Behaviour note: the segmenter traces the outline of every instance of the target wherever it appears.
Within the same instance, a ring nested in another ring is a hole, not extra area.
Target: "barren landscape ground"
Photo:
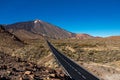
[[[120,80],[120,37],[109,37],[111,38],[106,38],[90,39],[86,39],[82,40],[78,39],[74,39],[58,40],[51,40],[51,41],[55,46],[56,48],[69,57],[75,61],[81,66],[82,66],[86,69],[91,72],[95,75],[97,76],[102,80]]]
[[[43,62],[41,65],[40,61],[41,63],[45,57],[46,58],[50,52],[49,49],[46,44],[45,40],[41,39],[42,40],[25,41],[21,41],[17,40],[15,36],[4,30],[0,28],[0,80],[51,80],[53,79],[64,80],[68,78],[63,72],[60,68],[58,69],[51,68],[46,66],[47,67],[43,66]]]
[[[12,78],[13,74],[14,76],[16,75],[18,76],[17,79],[20,78],[24,79],[25,78],[30,78],[32,72],[32,77],[36,78],[37,73],[41,73],[41,77],[44,73],[44,77],[39,78],[41,79],[43,78],[48,80],[52,79],[51,77],[59,79],[64,80],[66,76],[65,75],[61,67],[57,63],[52,54],[45,40],[46,39],[36,40],[26,40],[22,42],[19,41],[14,38],[14,36],[10,35],[10,34],[3,31],[0,34],[0,56],[1,54],[0,61],[0,77],[5,78],[13,79]],[[58,50],[83,67],[98,77],[102,80],[120,80],[120,37],[111,37],[109,38],[105,38],[85,39],[49,39],[49,40]],[[28,74],[26,71],[26,64],[30,64],[33,66],[36,65],[40,66],[41,70],[40,71],[35,68],[37,71],[34,72],[34,68],[31,67],[31,66],[27,66],[31,68],[32,68],[30,73]],[[46,71],[41,72],[42,68],[41,66],[45,66],[43,68],[49,71],[46,72]],[[19,58],[22,59],[22,62],[17,61]],[[20,71],[16,72],[12,69],[18,70]],[[29,75],[26,77],[25,74]],[[48,72],[52,70],[53,72]],[[15,79],[16,77],[13,77]],[[26,63],[24,62],[27,61]],[[23,72],[18,72],[21,71]],[[21,67],[22,65],[22,69]]]

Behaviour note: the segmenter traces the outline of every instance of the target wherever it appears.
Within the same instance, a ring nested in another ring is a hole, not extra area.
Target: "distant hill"
[[[61,27],[56,26],[46,22],[44,22],[40,20],[34,20],[36,21],[21,22],[16,23],[9,25],[7,25],[5,26],[6,30],[7,30],[11,33],[15,35],[21,39],[39,39],[44,36],[49,38],[58,39],[73,38],[84,39],[88,38],[92,38],[94,37],[87,34],[76,34],[65,30],[60,28]]]
[[[96,38],[92,36],[87,34],[76,34],[76,38],[79,39],[85,39]]]
[[[114,39],[112,40],[118,40],[119,39],[120,41],[120,36],[109,36],[111,37],[106,37],[106,39],[112,39],[110,40]]]

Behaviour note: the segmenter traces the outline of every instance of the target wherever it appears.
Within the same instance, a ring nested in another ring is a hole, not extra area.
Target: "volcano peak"
[[[37,18],[34,22],[34,23],[38,23],[42,21],[38,19]]]

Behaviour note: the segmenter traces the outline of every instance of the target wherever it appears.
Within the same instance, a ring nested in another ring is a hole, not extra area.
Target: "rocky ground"
[[[94,62],[88,63],[84,63],[80,62],[77,64],[80,64],[82,66],[90,72],[96,76],[101,80],[120,80],[120,69],[112,66],[107,65],[107,64],[93,63]]]
[[[120,80],[120,37],[113,37],[111,38],[107,38],[91,39],[86,39],[82,40],[74,39],[58,40],[54,41],[56,40],[51,40],[51,42],[59,51],[63,53],[71,59],[78,63],[81,66],[86,69],[93,74],[99,78],[101,79],[99,80]]]
[[[0,27],[0,80],[68,80],[67,76],[65,76],[65,75],[60,67],[57,63],[47,45],[47,44],[44,39],[38,40],[32,40],[20,41],[15,35],[11,34]],[[100,80],[120,80],[120,37],[114,38],[113,37],[108,39],[109,38],[101,39],[103,38],[97,39],[87,39],[83,40],[75,39],[55,40],[50,40],[50,41],[59,51],[63,53],[71,59],[78,63],[81,66],[100,78]],[[10,57],[12,56],[17,56],[15,57]]]
[[[37,65],[31,62],[28,62],[19,58],[15,57],[12,57],[4,53],[0,52],[0,80],[66,80],[68,79],[67,76],[64,75],[62,71],[59,71],[51,69],[50,68]]]

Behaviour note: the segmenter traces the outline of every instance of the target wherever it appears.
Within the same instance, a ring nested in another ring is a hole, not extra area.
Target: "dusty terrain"
[[[53,80],[51,79],[63,80],[68,79],[68,77],[64,75],[63,71],[58,69],[55,69],[57,70],[51,68],[42,66],[43,65],[37,64],[42,59],[43,61],[45,56],[46,57],[49,53],[48,48],[44,48],[48,45],[45,45],[45,41],[41,40],[27,41],[24,42],[19,40],[16,36],[6,31],[1,27],[0,28],[0,80]]]
[[[67,56],[74,60],[76,62],[81,66],[88,70],[88,71],[92,73],[98,77],[102,80],[120,80],[120,37],[109,37],[111,38],[106,38],[90,39],[86,39],[82,40],[78,39],[74,39],[58,40],[52,40],[50,41],[54,44],[56,48]]]
[[[59,65],[57,64],[48,47],[46,42],[43,37],[39,40],[29,40],[21,41],[18,39],[13,35],[8,32],[7,32],[2,29],[0,29],[0,78],[4,80],[5,79],[12,79],[10,80],[18,79],[22,80],[27,79],[27,78],[32,80],[36,79],[36,75],[39,79],[37,80],[44,79],[59,79],[64,80],[66,77]],[[108,38],[104,38],[88,39],[67,39],[61,40],[63,39],[52,40],[54,39],[49,40],[56,48],[64,54],[69,57],[81,66],[88,70],[88,71],[92,73],[98,77],[102,80],[120,80],[120,37],[112,37]]]

